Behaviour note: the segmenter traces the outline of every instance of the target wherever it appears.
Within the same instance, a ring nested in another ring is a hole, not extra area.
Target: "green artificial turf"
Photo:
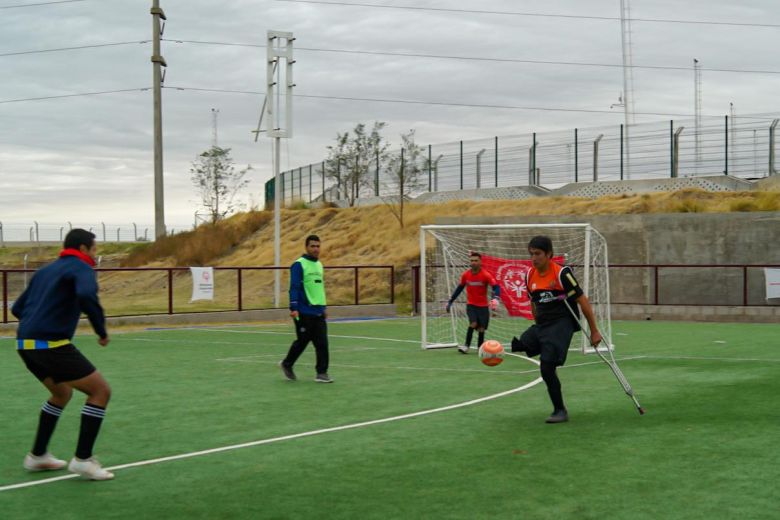
[[[87,482],[70,479],[5,491],[1,487],[68,473],[27,474],[20,465],[30,447],[45,389],[23,368],[10,339],[0,340],[1,447],[0,452],[0,504],[3,518],[347,518],[712,519],[777,517],[778,433],[780,418],[774,404],[780,392],[780,325],[619,322],[612,325],[618,360],[648,413],[640,417],[606,365],[595,357],[572,352],[560,375],[571,421],[557,426],[543,423],[551,408],[543,383],[507,396],[426,415],[117,470],[115,481]],[[310,346],[296,365],[298,382],[285,382],[277,365],[292,340],[292,326],[212,327],[115,334],[108,348],[98,348],[93,337],[78,337],[76,343],[112,384],[113,395],[95,453],[108,467],[354,424],[456,405],[532,383],[539,375],[535,364],[511,356],[495,369],[482,366],[476,355],[461,356],[452,349],[421,351],[418,320],[330,322],[332,385],[314,384],[314,350]],[[83,397],[76,395],[60,420],[49,450],[64,459],[73,455]]]

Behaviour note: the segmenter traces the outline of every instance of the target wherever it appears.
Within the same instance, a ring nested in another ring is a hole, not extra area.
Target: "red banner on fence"
[[[526,286],[526,275],[532,264],[529,259],[508,259],[482,254],[482,268],[493,274],[501,290],[500,297],[510,316],[520,316],[530,320],[533,319],[530,298]],[[554,257],[553,261],[560,263],[564,262],[564,257]]]

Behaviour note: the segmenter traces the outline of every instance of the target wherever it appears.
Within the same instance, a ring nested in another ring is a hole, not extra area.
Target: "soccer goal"
[[[547,235],[552,241],[555,261],[570,266],[592,304],[601,335],[606,339],[606,345],[612,345],[608,271],[607,244],[603,236],[589,224],[499,224],[495,225],[433,225],[421,226],[420,241],[420,262],[419,305],[422,326],[421,335],[423,349],[455,347],[463,343],[468,325],[465,294],[461,294],[448,314],[445,307],[464,271],[470,268],[469,254],[476,251],[482,255],[482,267],[493,274],[501,289],[499,308],[492,313],[485,339],[495,339],[508,347],[512,337],[520,335],[532,322],[530,303],[525,285],[525,274],[531,265],[527,248],[530,238],[539,235]],[[594,352],[584,334],[576,333],[571,343],[586,353]]]

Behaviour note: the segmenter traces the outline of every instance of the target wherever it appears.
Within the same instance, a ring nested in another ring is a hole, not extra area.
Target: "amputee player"
[[[552,260],[553,254],[553,245],[551,239],[545,236],[536,236],[531,239],[528,245],[532,266],[526,274],[526,286],[530,296],[535,323],[523,333],[519,339],[512,338],[512,352],[524,352],[530,357],[540,355],[540,370],[554,408],[546,423],[559,423],[568,421],[568,413],[563,400],[560,381],[557,375],[557,368],[565,363],[570,343],[574,333],[580,329],[578,319],[571,315],[573,310],[579,318],[579,307],[588,321],[591,333],[590,341],[593,346],[598,345],[602,340],[591,305],[569,267],[560,265]]]

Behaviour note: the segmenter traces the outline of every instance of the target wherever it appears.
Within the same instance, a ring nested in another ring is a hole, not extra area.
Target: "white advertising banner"
[[[213,300],[214,294],[214,286],[213,267],[190,267],[193,285],[191,301],[202,300]]]
[[[780,269],[772,268],[765,268],[766,292],[766,299],[780,299]]]

